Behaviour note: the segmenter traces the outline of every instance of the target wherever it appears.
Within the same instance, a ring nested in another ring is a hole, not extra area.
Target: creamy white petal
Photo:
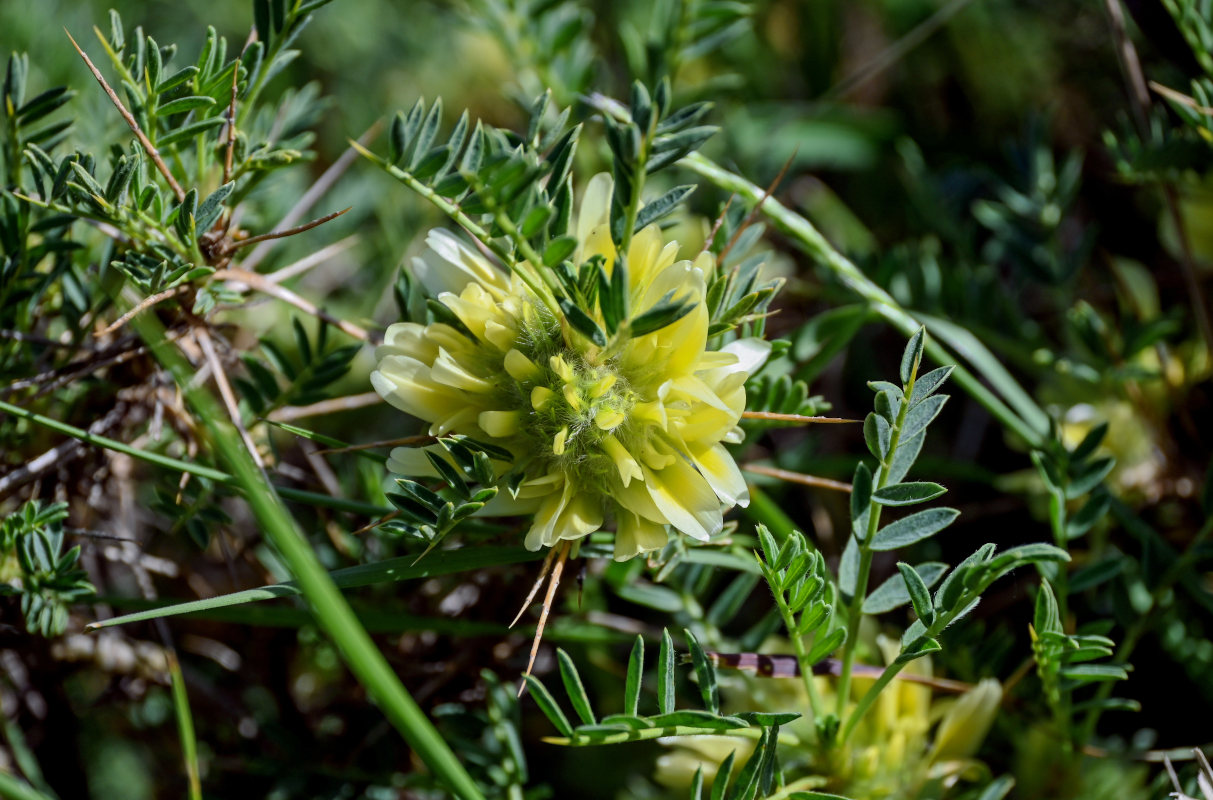
[[[408,356],[397,355],[384,358],[370,377],[372,386],[389,404],[420,419],[431,422],[449,413],[450,409],[461,404],[459,393],[436,384],[430,379],[428,366]]]
[[[590,179],[583,194],[577,219],[576,236],[584,249],[594,230],[609,223],[609,213],[613,191],[613,181],[609,173],[597,173]],[[579,262],[584,260],[586,256],[579,254]]]
[[[723,445],[717,444],[711,447],[693,454],[693,459],[701,474],[713,489],[719,498],[727,504],[745,507],[749,504],[748,488],[744,478],[731,455]]]
[[[620,511],[617,516],[617,528],[615,540],[614,557],[615,561],[625,561],[639,554],[664,548],[668,541],[668,534],[664,525],[655,523],[625,511]]]
[[[509,279],[482,256],[462,243],[453,235],[443,229],[432,229],[426,239],[427,250],[421,259],[413,259],[414,272],[431,295],[436,296],[444,292],[461,293],[470,282],[477,282],[485,288],[503,295],[509,291]]]
[[[704,478],[688,464],[677,458],[674,463],[660,470],[645,470],[645,484],[654,503],[676,528],[695,539],[705,541],[722,530],[723,522],[719,500]]]
[[[391,450],[386,465],[391,472],[412,477],[438,477],[439,473],[427,457],[425,448],[407,447],[396,447]]]
[[[771,342],[762,339],[752,337],[733,341],[723,347],[720,351],[738,356],[738,363],[731,368],[734,370],[744,372],[748,375],[752,375],[765,363],[771,352]]]

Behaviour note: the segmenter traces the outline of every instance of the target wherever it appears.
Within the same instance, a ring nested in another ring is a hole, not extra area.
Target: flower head
[[[517,274],[508,275],[449,233],[436,229],[427,236],[427,253],[413,264],[417,277],[458,322],[392,324],[377,354],[379,365],[371,377],[375,389],[393,406],[430,423],[430,434],[460,433],[510,450],[524,478],[515,495],[499,504],[499,511],[535,513],[525,544],[531,550],[582,537],[615,520],[615,557],[620,560],[665,546],[668,526],[703,541],[721,530],[723,508],[749,503],[745,482],[723,442],[741,440],[737,424],[745,406],[744,383],[769,354],[769,344],[759,339],[739,339],[717,351],[707,350],[709,320],[704,285],[715,269],[711,255],[678,261],[678,243],[665,243],[656,225],[635,234],[626,253],[626,292],[631,321],[670,302],[681,302],[684,313],[673,322],[636,336],[625,321],[605,343],[596,343],[545,304]],[[599,255],[609,278],[617,259],[608,219],[612,188],[610,178],[600,174],[589,183],[575,230],[579,244],[572,258],[578,265]],[[397,448],[388,463],[392,470],[412,475],[435,474],[421,451]],[[595,322],[603,323],[601,311],[593,311]]]

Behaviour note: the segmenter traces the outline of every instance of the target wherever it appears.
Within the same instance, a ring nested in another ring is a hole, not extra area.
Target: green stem
[[[706,729],[693,726],[670,726],[641,729],[593,737],[575,735],[571,738],[559,737],[544,737],[546,743],[569,746],[596,746],[657,739],[665,737],[692,736],[717,736],[741,738],[757,740],[762,737],[764,729],[758,726],[725,730]],[[779,745],[799,748],[802,743],[800,737],[780,731],[778,738]]]
[[[679,164],[706,178],[716,186],[739,195],[751,203],[762,203],[762,209],[778,229],[793,239],[805,252],[855,293],[872,304],[874,309],[892,325],[909,337],[923,325],[882,288],[869,279],[856,265],[836,250],[809,221],[768,196],[764,189],[719,166],[700,153],[692,153],[679,160]],[[943,365],[956,365],[951,378],[1006,427],[1034,448],[1043,448],[1046,443],[1046,432],[1026,422],[970,372],[944,347],[936,343],[928,343],[926,349],[931,358]]]
[[[175,655],[170,654],[169,660],[172,694],[187,776],[190,800],[201,800],[202,796],[195,730],[184,679],[180,666]]]
[[[628,253],[641,203],[642,193],[647,173],[647,164],[656,127],[656,112],[653,112],[648,129],[643,134],[640,150],[638,154],[632,179],[631,193],[625,211],[624,228],[619,242],[618,251],[626,255]]]
[[[863,696],[846,720],[837,741],[840,746],[846,742],[864,716],[881,693],[909,662],[899,657],[887,666],[875,682]],[[936,637],[950,625],[959,612],[944,614],[937,613],[924,634],[924,638],[932,639]],[[981,592],[969,590],[963,593],[954,606],[963,612]]]
[[[291,570],[320,627],[332,638],[355,676],[417,755],[460,800],[483,800],[483,796],[466,769],[409,694],[337,588],[277,494],[246,449],[239,434],[210,392],[193,384],[193,370],[173,344],[168,341],[158,320],[149,316],[135,317],[131,323],[159,360],[174,377],[209,434],[213,448],[235,475],[261,528]]]
[[[798,634],[794,616],[786,603],[782,592],[776,592],[775,597],[782,619],[791,639],[811,708],[812,720],[819,719],[822,713],[821,701],[816,689],[813,670],[813,665],[808,659],[808,652],[804,643],[804,637]],[[768,584],[773,582],[768,576]]]
[[[845,743],[860,721],[883,690],[899,673],[905,664],[896,660],[887,666],[876,681],[863,696],[850,715],[842,729],[837,741],[840,746]]]
[[[878,467],[872,498],[868,506],[868,527],[863,540],[858,543],[860,558],[855,590],[848,608],[847,637],[844,646],[838,689],[837,714],[842,717],[849,697],[851,676],[857,647],[859,628],[862,617],[862,605],[867,592],[873,558],[873,552],[870,545],[878,531],[882,508],[874,499],[875,492],[887,486],[892,463],[898,449],[905,420],[913,399],[913,392],[920,364],[916,361],[911,369],[891,432],[888,450]]]
[[[1066,533],[1066,499],[1064,490],[1053,489],[1050,494],[1050,502],[1058,504],[1056,509],[1050,509],[1050,525],[1055,545],[1062,549],[1067,549],[1068,539]],[[1064,565],[1059,565],[1052,582],[1055,596],[1058,604],[1059,617],[1063,631],[1067,628],[1068,613],[1068,573]]]
[[[521,264],[503,249],[498,253],[550,309],[559,319],[562,313],[555,298],[558,287],[550,271],[546,269],[541,255],[536,252],[509,216],[499,205],[476,175],[468,173],[467,177],[473,190],[484,202],[486,206],[493,215],[496,223],[515,244],[516,249],[530,266],[530,270],[523,270]]]

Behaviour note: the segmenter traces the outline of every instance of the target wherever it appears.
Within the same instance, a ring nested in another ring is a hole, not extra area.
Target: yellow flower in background
[[[781,732],[796,737],[798,744],[782,743],[778,754],[796,788],[835,792],[861,800],[919,797],[925,785],[937,784],[933,796],[948,796],[951,789],[962,791],[967,782],[988,777],[989,769],[974,757],[987,735],[998,712],[1004,691],[999,681],[984,678],[955,697],[943,695],[935,688],[917,681],[934,679],[934,669],[929,656],[910,663],[879,697],[838,756],[824,761],[813,740],[814,724],[809,713],[781,728]],[[658,759],[655,780],[683,797],[696,771],[702,769],[706,785],[713,781],[721,762],[734,751],[736,763],[744,763],[753,750],[753,743],[724,735],[663,739],[668,748]],[[720,674],[721,685],[728,688],[725,714],[732,708],[752,710],[798,710],[810,708],[802,681]],[[824,706],[832,708],[836,698],[834,677],[820,676],[813,679]],[[877,635],[875,646],[888,660],[896,657],[900,647],[896,641]],[[851,688],[856,699],[866,693],[874,678],[857,678]]]
[[[667,544],[666,525],[702,541],[721,531],[723,509],[748,503],[747,485],[723,443],[741,441],[737,423],[745,407],[744,381],[765,361],[771,346],[760,339],[739,339],[717,351],[707,350],[709,318],[703,297],[715,266],[709,253],[678,261],[678,243],[664,242],[657,226],[650,226],[634,235],[627,253],[627,291],[631,319],[671,300],[687,302],[690,310],[674,322],[644,335],[631,335],[625,322],[604,346],[596,345],[547,308],[517,276],[509,276],[450,234],[437,229],[427,236],[427,253],[413,264],[418,279],[462,324],[397,322],[388,329],[371,380],[377,392],[396,408],[430,423],[431,435],[459,433],[508,449],[525,476],[515,495],[491,504],[498,513],[534,513],[534,520],[524,543],[531,550],[586,536],[614,518],[616,559],[624,560]],[[612,182],[601,174],[589,183],[575,229],[578,242],[574,264],[602,255],[605,269],[612,270],[616,254],[609,227]],[[387,464],[395,472],[415,476],[436,474],[422,450],[397,448]]]

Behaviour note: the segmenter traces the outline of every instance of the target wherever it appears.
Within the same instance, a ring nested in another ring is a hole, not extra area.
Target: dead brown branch
[[[861,420],[819,416],[809,416],[796,414],[756,411],[743,411],[742,418],[746,419],[791,422],[799,424],[842,424],[857,423]]]
[[[212,277],[217,280],[231,281],[243,283],[252,288],[289,304],[336,327],[351,336],[364,342],[371,342],[375,340],[368,331],[356,325],[337,318],[293,292],[270,281],[266,276],[236,267],[230,267],[215,272]]]
[[[377,404],[383,402],[381,397],[376,392],[367,392],[354,395],[328,399],[304,406],[285,406],[270,413],[268,419],[275,422],[290,422],[295,420],[313,416],[320,416],[338,412],[352,410]]]
[[[109,85],[102,74],[89,57],[65,28],[65,33],[78,53],[118,110],[171,188],[179,202],[184,199],[185,193],[161,157],[159,152],[139,126],[132,114],[128,111],[116,93]]]
[[[849,493],[852,491],[852,485],[842,482],[787,470],[750,463],[741,465],[742,470],[748,472],[799,484]]]
[[[131,319],[138,314],[176,295],[183,293],[188,290],[189,286],[183,284],[146,297],[130,310],[108,326],[94,334],[95,338],[100,338],[116,331],[125,325]]]

